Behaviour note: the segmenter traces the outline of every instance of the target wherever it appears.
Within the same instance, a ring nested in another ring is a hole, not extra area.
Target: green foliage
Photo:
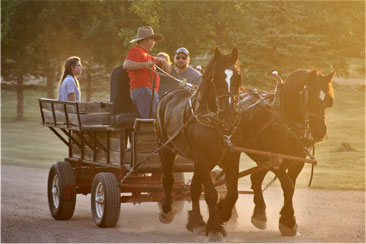
[[[155,44],[152,54],[164,51],[173,56],[176,49],[183,46],[190,50],[192,58],[201,57],[211,53],[215,46],[219,46],[225,51],[230,51],[235,44],[239,47],[240,55],[239,61],[245,83],[250,86],[272,89],[274,84],[271,72],[277,69],[281,76],[297,68],[309,68],[314,67],[328,73],[335,69],[340,76],[349,76],[349,70],[364,76],[365,6],[364,1],[201,1],[77,1],[3,1],[1,10],[2,74],[5,79],[13,79],[22,73],[48,77],[48,96],[52,97],[61,71],[61,63],[70,56],[80,56],[85,66],[84,75],[89,75],[92,79],[102,72],[109,74],[116,65],[121,65],[131,45],[129,41],[136,37],[137,27],[151,25],[157,33],[163,34],[164,40]],[[351,66],[351,59],[363,60],[356,68]],[[195,60],[195,64],[205,65],[208,60]],[[82,84],[86,76],[80,78]]]
[[[36,24],[40,24],[36,16],[41,13],[42,3],[38,3],[14,1],[4,1],[1,8],[2,12],[1,19],[2,24],[1,29],[1,47],[2,51],[1,60],[1,68],[2,72],[1,75],[8,80],[14,80],[18,77],[27,74],[35,74],[36,65],[34,61],[37,52],[33,36],[37,31]],[[30,23],[34,23],[35,25],[30,25]]]

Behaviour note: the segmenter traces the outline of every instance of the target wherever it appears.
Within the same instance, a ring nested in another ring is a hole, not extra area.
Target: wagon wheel
[[[177,214],[181,213],[184,207],[184,201],[174,201],[172,204],[172,208],[175,209],[175,214]],[[177,181],[183,181],[184,183],[184,173],[180,173],[182,172],[178,173],[173,173],[174,180]],[[158,203],[159,211],[162,207],[162,202],[159,201]],[[162,174],[161,173],[153,173],[156,175],[161,175],[162,178]]]
[[[120,207],[121,203],[120,196],[120,190],[118,182],[116,176],[112,173],[98,173],[94,178],[92,186],[91,199],[91,207],[93,219],[97,226],[102,227],[114,227],[118,220],[120,213]]]
[[[51,214],[54,219],[61,220],[65,220],[70,219],[73,215],[75,209],[76,199],[75,179],[72,168],[71,164],[67,162],[58,162],[52,165],[49,172],[47,194],[48,192],[48,199],[49,207]]]

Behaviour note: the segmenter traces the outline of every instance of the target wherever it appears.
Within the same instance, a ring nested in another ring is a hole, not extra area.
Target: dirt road
[[[187,212],[190,208],[188,202],[185,203],[184,211],[170,224],[166,225],[160,223],[158,219],[158,208],[156,203],[144,203],[140,205],[122,204],[120,219],[115,228],[104,229],[96,227],[91,217],[90,204],[90,196],[78,195],[76,208],[73,219],[66,221],[57,221],[52,218],[49,212],[46,191],[48,170],[10,166],[1,166],[1,242],[52,243],[58,242],[69,243],[111,243],[176,242],[206,242],[206,238],[202,236],[197,236],[187,231],[185,227]],[[303,243],[316,242],[358,242],[365,243],[365,192],[347,191],[331,191],[308,189],[299,189],[295,192],[294,203],[300,233],[294,237],[282,237],[277,229],[279,213],[282,203],[282,193],[280,188],[274,186],[264,193],[267,204],[267,213],[268,219],[267,230],[262,231],[258,230],[250,224],[250,219],[253,203],[250,195],[240,195],[237,205],[240,218],[237,225],[230,223],[226,226],[228,233],[226,242],[299,242]],[[205,203],[201,201],[201,206],[205,207]]]

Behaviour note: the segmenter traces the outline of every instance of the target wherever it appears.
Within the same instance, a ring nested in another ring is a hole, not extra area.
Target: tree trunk
[[[55,92],[54,94],[55,88],[55,76],[50,72],[46,74],[47,83],[46,86],[47,94],[47,98],[49,98],[54,99],[55,97]]]
[[[24,109],[23,102],[24,98],[23,93],[23,74],[20,74],[17,78],[17,113],[16,120],[19,121],[23,120],[23,115]]]
[[[90,72],[88,72],[87,77],[86,93],[86,101],[89,102],[91,101],[91,95],[92,91],[91,82],[91,76]]]

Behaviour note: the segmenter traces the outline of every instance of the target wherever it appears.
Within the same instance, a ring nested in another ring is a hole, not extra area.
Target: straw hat
[[[155,35],[152,27],[148,26],[145,26],[143,27],[138,28],[137,33],[137,38],[130,41],[130,43],[140,41],[147,38],[153,38],[154,40],[155,41],[159,41],[163,40],[163,36],[162,35],[157,33]]]

